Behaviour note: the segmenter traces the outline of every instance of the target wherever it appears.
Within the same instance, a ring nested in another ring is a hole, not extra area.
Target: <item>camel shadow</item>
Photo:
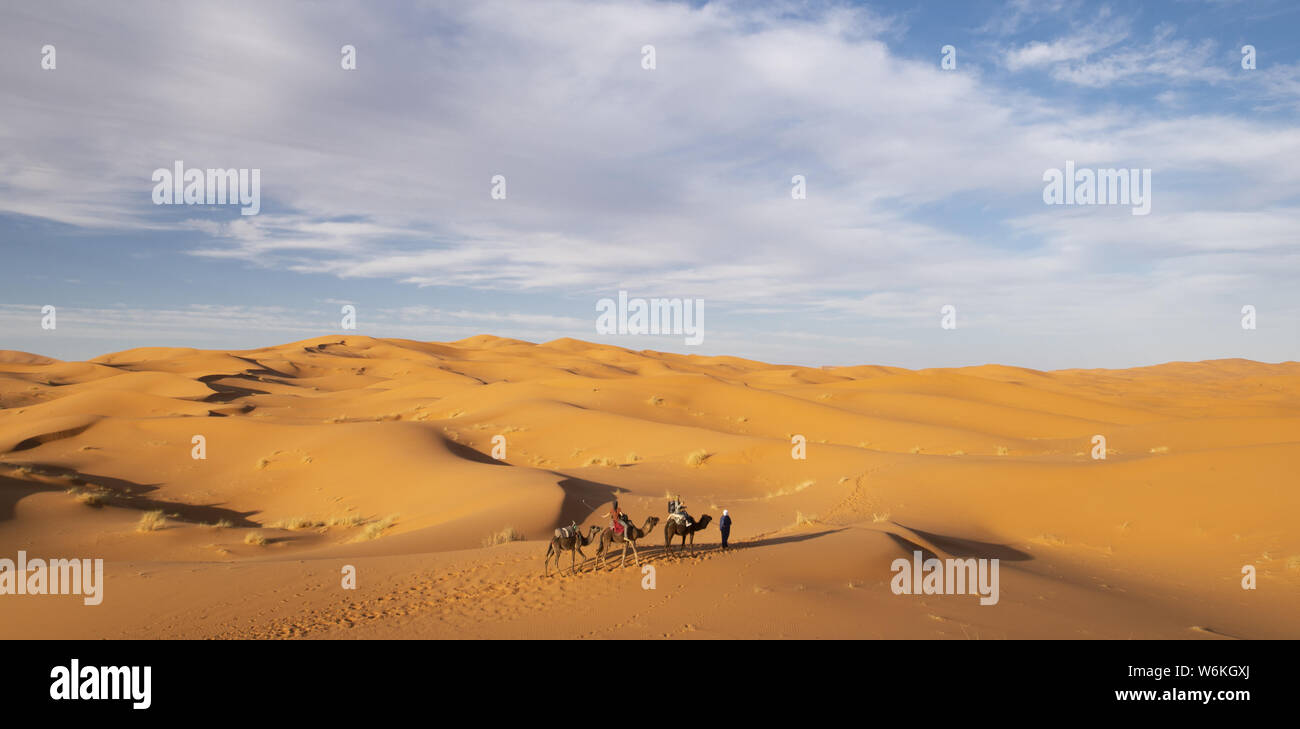
[[[766,538],[747,541],[733,541],[728,546],[728,551],[735,549],[749,549],[782,544],[802,542],[847,530],[848,526],[823,530],[806,534],[800,534]]]
[[[804,534],[762,538],[745,541],[730,540],[726,550],[722,549],[720,541],[702,542],[697,541],[693,552],[676,544],[669,553],[662,542],[662,533],[657,542],[652,544],[644,540],[638,540],[638,554],[642,562],[672,560],[722,553],[726,554],[790,543],[803,542],[846,530],[849,527],[841,527]],[[618,568],[617,556],[621,551],[621,547],[614,550],[614,561],[611,568],[610,557],[606,556],[606,562],[599,571],[607,571]],[[629,549],[628,560],[624,567],[634,564]]]

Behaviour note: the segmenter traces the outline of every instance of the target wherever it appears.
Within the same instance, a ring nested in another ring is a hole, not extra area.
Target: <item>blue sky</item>
[[[74,360],[135,346],[256,347],[340,331],[340,306],[356,306],[359,334],[445,340],[485,333],[541,341],[568,336],[642,349],[733,355],[810,365],[870,363],[918,367],[1000,363],[1040,368],[1119,367],[1208,358],[1300,359],[1300,253],[1300,7],[1291,2],[1202,1],[1110,4],[1045,0],[959,3],[335,3],[7,3],[0,16],[0,346]],[[622,290],[633,296],[705,300],[705,343],[688,348],[680,336],[601,336],[595,331],[596,301]],[[245,217],[229,206],[154,206],[151,173],[178,160],[188,167],[261,169],[261,212]],[[1068,160],[1082,167],[1152,169],[1152,213],[1136,217],[1124,206],[1047,206],[1042,174]],[[42,305],[58,307],[57,330],[40,329]],[[344,44],[357,47],[356,71],[339,66]],[[492,200],[490,179],[506,176],[507,199]],[[944,305],[957,308],[957,329],[939,327]],[[1257,309],[1258,329],[1241,328],[1241,307]],[[807,199],[790,198],[793,175],[807,179]],[[956,47],[956,69],[940,68],[944,45]],[[45,44],[56,46],[56,69],[40,67]],[[1256,48],[1256,69],[1242,69],[1242,45]],[[641,67],[646,44],[655,46],[655,69]]]

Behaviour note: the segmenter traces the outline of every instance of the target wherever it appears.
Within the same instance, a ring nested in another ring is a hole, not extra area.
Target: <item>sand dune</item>
[[[1238,638],[1300,637],[1300,489],[1300,364],[1223,360],[1118,370],[1039,371],[995,365],[918,371],[874,366],[803,368],[740,359],[637,351],[569,339],[538,344],[483,335],[447,344],[336,335],[244,352],[144,347],[76,363],[0,350],[0,553],[106,559],[105,602],[90,608],[73,596],[0,595],[0,637],[605,637]],[[722,554],[715,525],[697,535],[695,555],[664,555],[661,528],[641,541],[641,558],[656,567],[656,589],[642,590],[643,573],[632,566],[543,578],[541,559],[554,528],[571,523],[596,524],[615,497],[637,522],[664,514],[666,493],[681,493],[696,516],[731,510],[735,549]],[[985,606],[972,595],[895,595],[890,563],[915,551],[939,558],[998,558],[1002,569],[999,603]],[[358,568],[357,590],[340,587],[342,565]],[[1257,570],[1258,589],[1242,590],[1242,567]],[[790,457],[795,435],[807,439],[807,459]],[[1106,437],[1107,458],[1092,458],[1094,435]],[[142,530],[142,515],[160,511],[166,520]],[[495,436],[504,437],[505,458],[492,458]],[[192,457],[198,435],[207,458]]]

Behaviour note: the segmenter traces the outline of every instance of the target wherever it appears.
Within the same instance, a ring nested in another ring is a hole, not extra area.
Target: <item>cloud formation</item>
[[[372,7],[348,3],[90,6],[55,3],[13,12],[1,33],[5,114],[0,124],[0,211],[92,229],[183,230],[202,234],[189,257],[282,272],[493,292],[530,292],[578,302],[561,319],[585,317],[586,302],[625,288],[648,295],[705,297],[723,316],[711,320],[743,344],[747,327],[788,333],[776,354],[809,355],[796,331],[822,338],[826,359],[869,358],[854,342],[898,343],[883,359],[992,360],[1055,366],[1036,343],[1062,335],[1091,343],[1090,362],[1141,362],[1112,332],[1149,333],[1177,281],[1188,326],[1161,329],[1165,348],[1145,348],[1142,357],[1291,356],[1281,340],[1247,352],[1231,329],[1209,336],[1197,321],[1218,320],[1244,295],[1270,302],[1279,321],[1300,312],[1275,286],[1300,272],[1294,255],[1300,128],[1293,120],[1120,97],[1098,104],[1057,91],[1157,84],[1163,90],[1222,86],[1261,105],[1284,105],[1297,84],[1285,64],[1244,78],[1228,49],[1212,40],[1186,37],[1168,22],[1140,30],[1136,21],[1059,2],[1059,11],[1085,19],[1058,34],[1034,40],[1011,37],[1045,17],[1016,2],[982,32],[1003,38],[1001,55],[945,72],[936,49],[917,54],[909,45],[909,27],[925,21],[856,6],[814,5],[797,14],[749,3],[488,2]],[[197,167],[261,168],[264,212],[244,218],[198,208],[164,212],[150,204],[150,172],[176,160]],[[1069,159],[1081,165],[1152,168],[1153,214],[1143,220],[1109,208],[1044,208],[1041,173]],[[1006,344],[939,355],[938,308],[958,304],[964,325],[1009,337]],[[59,70],[44,74],[34,61],[33,37],[59,45]],[[357,71],[339,69],[342,44],[358,48]],[[508,199],[492,200],[489,181],[498,173],[507,179]],[[793,175],[807,178],[807,200],[790,199]],[[640,49],[655,45],[657,68],[642,69]],[[571,334],[538,320],[532,331]]]

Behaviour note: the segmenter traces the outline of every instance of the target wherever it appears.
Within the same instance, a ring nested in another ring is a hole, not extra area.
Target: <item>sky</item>
[[[808,365],[878,364],[919,368],[997,363],[1043,369],[1141,366],[1170,361],[1241,357],[1270,362],[1300,360],[1300,6],[1290,0],[1115,3],[1051,0],[894,3],[804,2],[328,2],[115,3],[3,0],[0,20],[0,347],[74,360],[145,345],[253,349],[331,333],[448,341],[483,333],[541,342],[566,336],[627,347]],[[184,168],[259,170],[260,211],[242,216],[238,205],[156,205],[154,172]],[[1149,214],[1134,215],[1133,205],[1047,205],[1045,175],[1069,163],[1077,169],[1150,170]],[[598,333],[598,301],[627,296],[704,301],[703,336]],[[343,306],[355,307],[355,329],[344,329]],[[45,306],[55,306],[55,328],[43,328]],[[1242,326],[1246,306],[1254,307],[1254,329]]]

